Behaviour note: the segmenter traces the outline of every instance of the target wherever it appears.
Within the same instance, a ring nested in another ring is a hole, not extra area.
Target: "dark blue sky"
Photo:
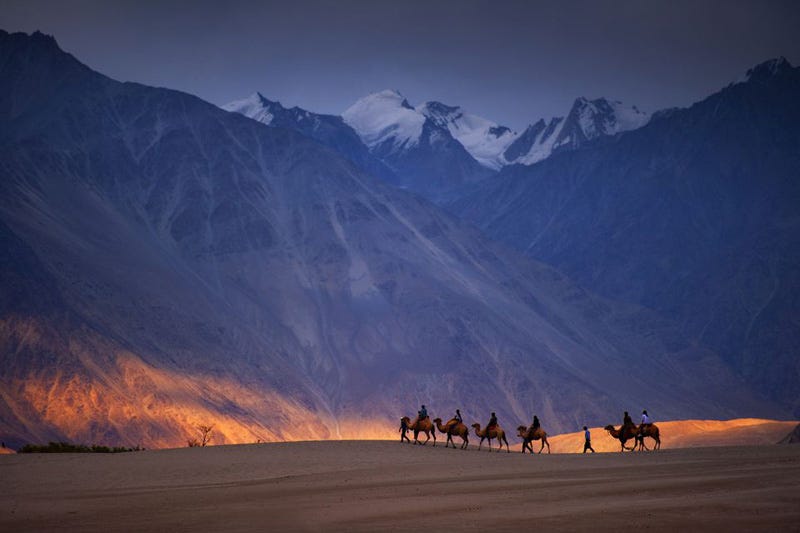
[[[470,111],[518,129],[539,118],[565,113],[575,96],[605,96],[636,104],[647,111],[690,104],[742,76],[749,66],[781,54],[796,66],[800,61],[800,1],[620,1],[520,2],[476,1],[445,2],[373,1],[217,2],[203,1],[71,1],[1,0],[0,27],[8,31],[41,31],[54,35],[62,47],[92,67],[114,78],[185,90],[219,105],[257,91],[288,105],[298,105],[315,111],[339,113],[364,94],[390,87],[401,91],[413,104],[432,99],[463,106]]]

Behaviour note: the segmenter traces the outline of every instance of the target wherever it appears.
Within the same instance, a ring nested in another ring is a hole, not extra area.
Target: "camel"
[[[619,430],[612,425],[607,425],[604,429],[609,432],[610,436],[615,439],[620,440],[621,444],[621,451],[627,450],[632,451],[636,449],[639,443],[640,437],[638,435],[638,429],[634,426],[621,426]],[[635,443],[633,447],[629,448],[625,446],[626,441],[634,439]]]
[[[479,423],[472,423],[476,436],[480,437],[479,450],[481,449],[481,446],[484,439],[489,439],[489,448],[491,452],[491,439],[496,438],[499,443],[498,452],[501,451],[503,442],[505,442],[508,453],[510,453],[508,442],[505,436],[504,430],[498,425],[493,430],[489,430],[487,435],[487,430],[481,430],[481,427]]]
[[[432,422],[434,422],[439,431],[447,435],[446,448],[452,443],[454,450],[456,447],[452,439],[453,435],[458,436],[462,439],[461,449],[467,449],[469,440],[468,435],[469,431],[466,425],[457,421],[456,419],[451,419],[443,426],[441,418],[437,418]]]
[[[644,425],[645,424],[639,426],[639,433],[641,434],[641,438],[639,439],[640,451],[643,447],[646,451],[647,449],[644,443],[644,437],[648,437],[652,438],[655,442],[653,450],[659,450],[661,445],[660,438],[660,432],[658,427],[654,424],[650,424]]]
[[[654,447],[654,451],[660,449],[660,435],[659,428],[654,424],[649,424],[643,428],[634,426],[627,426],[623,432],[622,427],[618,430],[612,425],[607,425],[604,429],[608,431],[613,438],[620,440],[622,448],[621,451],[628,450],[632,451],[637,450],[649,450],[644,443],[644,437],[650,437],[654,439],[656,443]],[[633,438],[635,442],[632,448],[625,447],[625,442]]]
[[[409,417],[403,417],[403,419],[407,425],[408,429],[414,431],[414,444],[425,445],[430,439],[432,434],[434,442],[433,446],[435,447],[436,443],[436,436],[434,427],[429,417],[422,420],[415,419],[413,423],[410,421]],[[426,434],[426,442],[419,443],[418,436],[421,432]]]
[[[547,433],[540,427],[533,431],[529,428],[521,425],[517,429],[519,437],[523,439],[522,452],[524,454],[527,448],[533,455],[533,451],[531,443],[535,440],[541,440],[542,442],[540,450],[537,453],[541,454],[545,446],[547,446],[549,455],[550,451],[549,443],[547,440]]]

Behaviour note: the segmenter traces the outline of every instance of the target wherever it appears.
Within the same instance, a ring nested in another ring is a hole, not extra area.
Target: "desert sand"
[[[699,530],[800,530],[800,446],[773,444],[674,449],[666,448],[659,452],[529,455],[514,453],[446,449],[440,445],[416,446],[387,441],[330,441],[244,445],[107,454],[23,454],[0,456],[0,477],[5,483],[5,494],[0,505],[0,531],[280,531],[365,531],[437,529],[510,531],[523,530]],[[595,444],[605,446],[599,434]]]

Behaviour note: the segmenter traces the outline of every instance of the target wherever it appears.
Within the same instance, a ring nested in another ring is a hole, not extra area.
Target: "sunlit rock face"
[[[686,343],[671,324],[642,309],[597,298],[552,269],[508,251],[426,201],[393,188],[307,137],[227,112],[187,94],[107,79],[61,51],[51,37],[0,32],[0,333],[0,433],[7,444],[55,439],[149,446],[183,446],[201,424],[215,425],[214,443],[304,439],[396,437],[396,421],[426,402],[432,414],[445,416],[459,406],[467,419],[482,422],[492,410],[510,427],[536,413],[555,431],[618,418],[618,411],[643,405],[664,417],[775,414],[776,406],[757,400],[731,376],[715,354]]]
[[[744,381],[800,416],[800,323],[797,319],[800,299],[800,71],[779,58],[754,67],[743,80],[688,108],[656,114],[646,126],[568,154],[556,155],[534,166],[509,168],[450,208],[479,225],[490,235],[536,259],[547,262],[595,292],[647,306],[680,323],[684,335],[722,355]]]

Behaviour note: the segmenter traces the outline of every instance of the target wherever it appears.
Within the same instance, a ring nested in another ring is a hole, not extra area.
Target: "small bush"
[[[75,444],[64,442],[51,442],[46,445],[25,444],[17,453],[118,453],[140,451],[144,449],[138,446],[132,448],[120,447],[111,447],[99,445],[95,445],[89,446],[81,444]]]

